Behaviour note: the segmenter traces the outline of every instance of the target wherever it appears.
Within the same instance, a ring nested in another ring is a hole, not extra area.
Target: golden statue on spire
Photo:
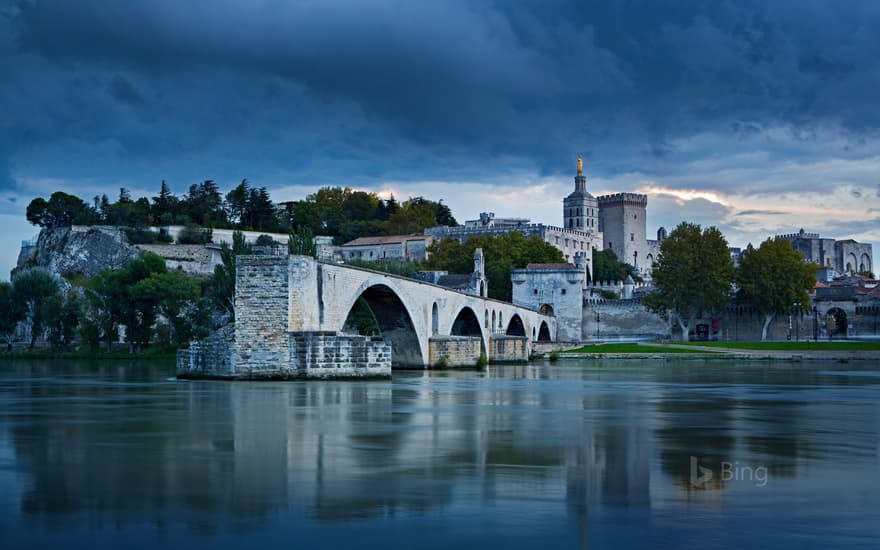
[[[578,175],[582,175],[583,171],[583,160],[581,155],[578,155],[577,162],[577,173]]]

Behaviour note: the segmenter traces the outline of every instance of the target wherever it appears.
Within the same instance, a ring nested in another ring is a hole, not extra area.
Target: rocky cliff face
[[[89,278],[104,269],[118,269],[139,255],[139,250],[130,244],[121,230],[113,227],[91,227],[76,226],[68,228],[43,229],[40,233],[35,246],[22,249],[14,272],[33,267],[40,267],[60,277],[67,277],[81,275]]]

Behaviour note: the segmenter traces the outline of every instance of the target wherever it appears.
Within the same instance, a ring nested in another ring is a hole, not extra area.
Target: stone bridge
[[[306,256],[239,256],[237,260],[234,337],[227,338],[228,348],[220,346],[219,358],[214,345],[196,344],[178,359],[178,374],[245,378],[283,376],[323,377],[389,375],[388,368],[424,368],[434,366],[474,366],[483,354],[489,361],[526,361],[530,355],[533,341],[555,341],[556,321],[554,317],[498,300],[475,296],[422,281],[357,267],[320,262]],[[379,328],[381,339],[357,335],[349,317],[359,302],[366,305]],[[223,364],[218,371],[213,363]]]

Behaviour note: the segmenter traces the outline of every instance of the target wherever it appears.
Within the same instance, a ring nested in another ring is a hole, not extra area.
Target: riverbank
[[[62,351],[47,349],[18,349],[11,351],[0,351],[0,361],[25,359],[30,360],[38,359],[43,360],[163,360],[175,361],[176,357],[176,348],[152,348],[142,351],[132,353],[125,349],[108,351],[104,350],[96,351],[85,349]]]
[[[867,360],[880,361],[880,342],[841,341],[837,342],[786,342],[687,342],[667,343],[649,342],[645,343],[595,344],[556,353],[559,358],[627,359],[678,360],[711,360],[726,359],[755,361],[760,360],[783,361],[828,360],[834,361]]]

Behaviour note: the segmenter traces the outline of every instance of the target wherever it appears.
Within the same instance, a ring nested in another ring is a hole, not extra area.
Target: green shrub
[[[481,353],[480,357],[477,359],[476,363],[476,367],[479,368],[484,368],[488,365],[488,361],[487,357],[485,353]]]
[[[128,240],[132,244],[152,244],[156,242],[158,238],[158,234],[157,233],[145,228],[131,228],[123,230]]]
[[[554,362],[558,361],[560,356],[558,351],[552,351],[549,356],[549,361]]]
[[[174,241],[173,237],[165,229],[161,229],[156,237],[156,242],[167,243],[173,243]]]
[[[449,367],[449,362],[447,357],[446,356],[442,356],[435,364],[435,368],[440,369],[445,369]]]
[[[257,237],[255,244],[258,246],[272,246],[278,243],[274,240],[270,235],[262,234]]]
[[[607,290],[602,290],[601,289],[600,294],[603,299],[612,300],[619,299],[619,295],[613,291]]]
[[[178,236],[177,242],[180,244],[206,244],[212,242],[212,230],[209,228],[203,228],[195,224],[186,224]]]

